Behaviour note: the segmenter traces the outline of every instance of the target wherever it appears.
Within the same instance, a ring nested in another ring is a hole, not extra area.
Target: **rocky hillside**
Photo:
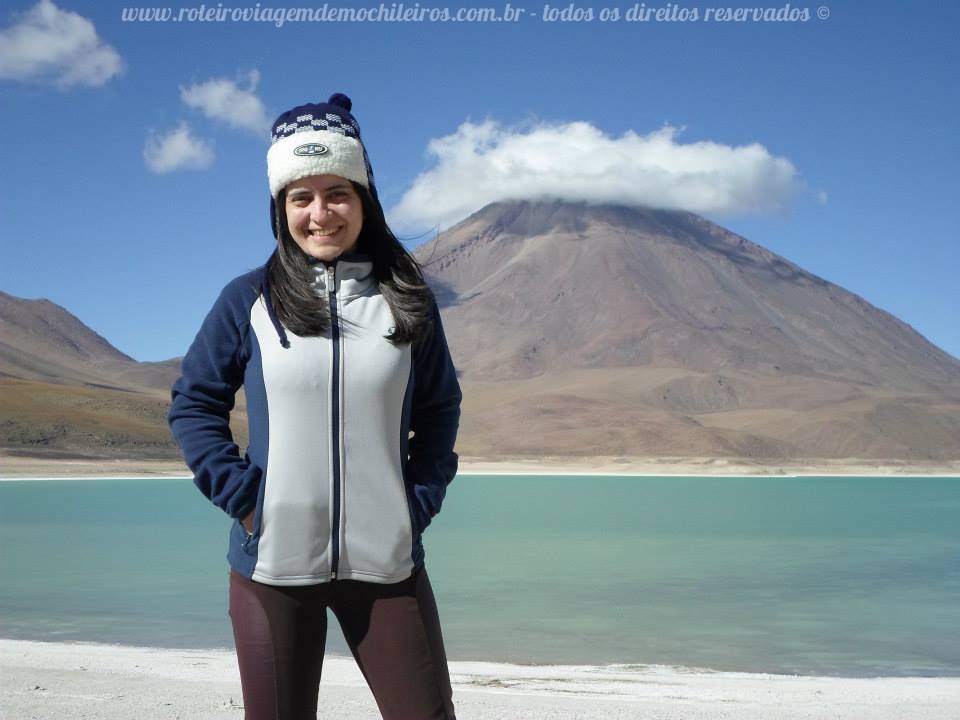
[[[688,213],[558,202],[491,204],[417,251],[442,303],[446,330],[471,401],[465,420],[465,451],[477,454],[549,454],[733,455],[749,457],[939,457],[960,455],[960,363],[894,317],[853,294],[700,217]]]
[[[178,371],[179,362],[139,363],[122,353],[69,312],[48,300],[25,300],[0,292],[0,447],[4,452],[55,457],[143,457],[176,458],[176,451],[167,431],[165,417],[169,388]]]
[[[461,455],[495,459],[549,455],[737,458],[770,461],[845,458],[915,462],[960,459],[960,361],[944,353],[904,323],[861,298],[700,217],[686,213],[557,202],[520,202],[489,205],[416,251],[441,302],[444,324],[466,393],[459,447]],[[0,293],[0,453],[66,457],[177,458],[165,421],[170,386],[180,362],[138,363],[120,352],[67,311],[46,300],[24,300]],[[245,420],[241,403],[233,422],[242,445]]]

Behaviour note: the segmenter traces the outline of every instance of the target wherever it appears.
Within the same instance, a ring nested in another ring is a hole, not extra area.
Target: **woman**
[[[174,385],[169,422],[200,490],[234,519],[230,537],[230,606],[247,720],[314,720],[325,641],[327,607],[334,613],[385,719],[454,719],[449,678],[435,601],[423,563],[422,533],[438,510],[458,464],[454,450],[461,395],[435,303],[417,265],[387,227],[349,98],[337,93],[325,103],[298,106],[277,118],[267,159],[272,223],[278,245],[266,265],[227,284],[183,360],[182,375]],[[244,455],[235,444],[228,425],[236,391],[242,386],[246,395],[250,440]]]

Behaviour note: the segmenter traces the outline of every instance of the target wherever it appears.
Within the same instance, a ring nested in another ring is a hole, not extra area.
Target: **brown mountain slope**
[[[0,374],[16,377],[57,382],[67,380],[81,382],[99,382],[107,379],[107,373],[100,369],[100,365],[134,363],[132,359],[117,350],[106,340],[64,309],[46,299],[25,300],[0,292]]]
[[[706,372],[736,369],[770,371],[875,384],[906,390],[939,392],[945,383],[959,389],[960,364],[900,321],[841,288],[811,274],[768,251],[697,216],[686,213],[608,206],[520,202],[489,205],[417,252],[432,280],[438,283],[455,346],[472,349],[456,358],[466,378],[528,377],[544,371],[580,367],[679,367]]]
[[[466,393],[459,448],[462,455],[494,458],[551,455],[583,455],[775,459],[854,458],[911,461],[960,459],[960,362],[933,346],[908,326],[856,296],[697,216],[683,213],[552,203],[500,203],[483,209],[417,252],[441,298],[445,326]],[[53,456],[178,457],[164,422],[169,390],[180,362],[136,363],[68,313],[47,301],[25,301],[0,293],[0,452]],[[245,420],[241,406],[234,418],[241,444]]]
[[[14,453],[66,457],[176,457],[176,452],[164,422],[169,388],[178,371],[179,362],[139,363],[122,353],[63,308],[47,300],[25,300],[0,292],[0,449]]]
[[[960,455],[960,364],[900,321],[858,297],[697,216],[686,213],[553,202],[518,202],[489,205],[416,252],[438,290],[449,340],[468,395],[462,450],[468,454],[611,454],[785,457],[945,458]]]
[[[0,450],[12,454],[54,457],[178,458],[165,423],[167,403],[164,394],[154,391],[126,391],[104,387],[59,384],[0,377]]]

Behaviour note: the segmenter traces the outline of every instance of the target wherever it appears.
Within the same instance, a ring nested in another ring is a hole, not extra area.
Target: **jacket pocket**
[[[412,529],[417,536],[421,535],[429,524],[431,519],[426,511],[421,504],[415,493],[413,485],[408,484],[406,494]]]
[[[240,518],[236,519],[235,523],[237,527],[238,535],[242,538],[241,543],[243,550],[249,554],[256,554],[257,546],[261,535],[265,488],[266,480],[265,475],[261,475],[261,479],[258,491],[257,500],[253,513],[252,528],[248,532]]]
[[[247,533],[240,519],[234,519],[230,532],[230,545],[235,549],[239,550],[242,555],[252,557],[256,557],[259,540],[259,535]]]

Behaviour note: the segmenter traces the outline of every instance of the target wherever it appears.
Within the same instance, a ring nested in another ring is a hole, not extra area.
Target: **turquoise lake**
[[[960,676],[960,478],[491,476],[464,476],[451,484],[444,509],[426,533],[427,567],[438,598],[449,658],[543,664],[660,664],[737,671],[853,676]],[[169,647],[232,647],[226,608],[228,519],[202,497],[189,480],[0,481],[0,637],[57,641],[87,641]],[[338,633],[331,631],[328,647],[333,654],[348,652]]]

